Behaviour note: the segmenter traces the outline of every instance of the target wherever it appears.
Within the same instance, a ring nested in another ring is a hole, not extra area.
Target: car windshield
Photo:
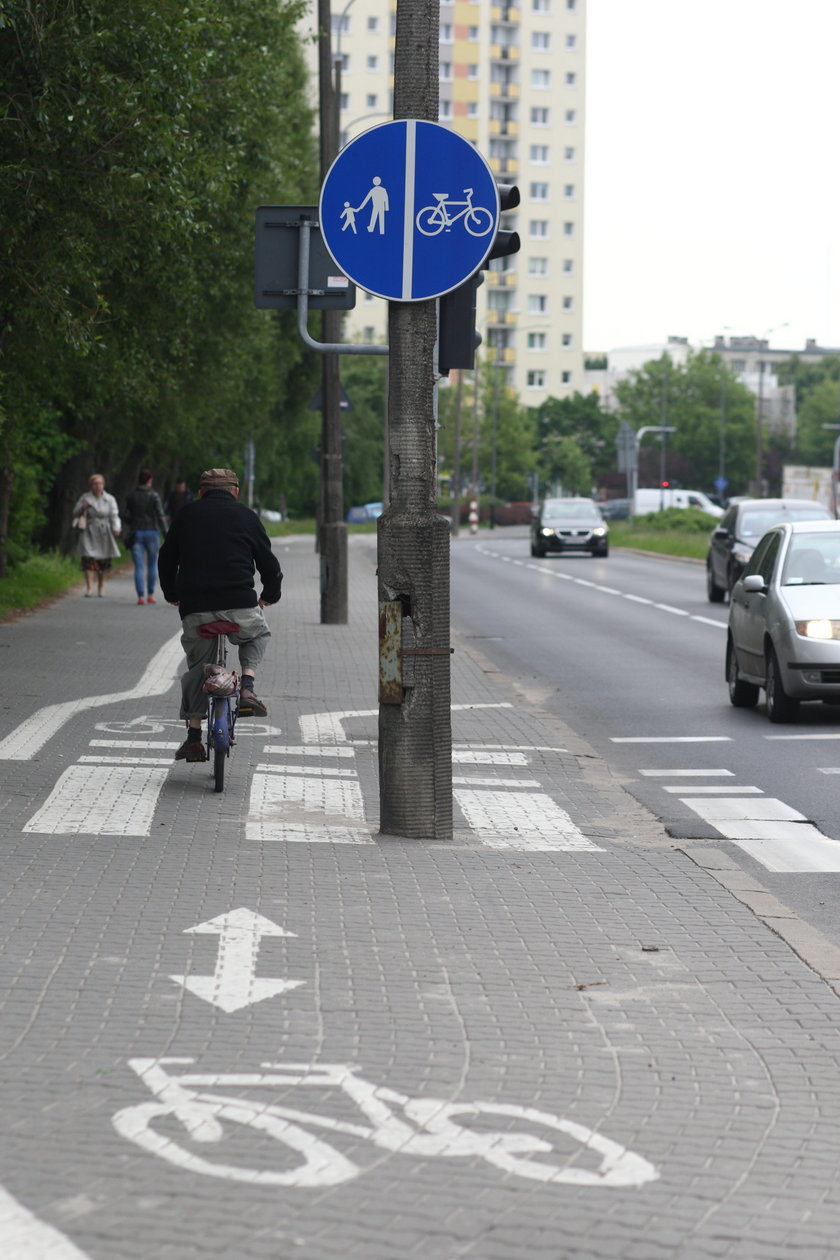
[[[782,507],[774,509],[746,510],[742,512],[740,524],[737,531],[741,538],[759,538],[773,526],[788,521],[797,521],[820,520],[826,518],[826,510],[816,504],[812,507]]]
[[[557,499],[545,501],[542,512],[543,518],[571,520],[592,521],[600,519],[600,514],[594,503],[585,499]]]
[[[823,585],[827,584],[840,585],[840,531],[828,533],[811,533],[795,535],[792,539],[785,561],[782,582],[783,586]]]

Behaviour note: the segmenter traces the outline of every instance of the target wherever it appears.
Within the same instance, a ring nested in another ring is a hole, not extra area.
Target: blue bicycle
[[[203,688],[208,694],[208,717],[207,746],[208,758],[213,764],[214,791],[218,793],[224,791],[225,769],[226,761],[235,742],[234,731],[239,711],[240,681],[238,676],[227,669],[227,636],[239,632],[239,624],[228,621],[214,621],[198,626],[198,632],[202,637],[215,640],[217,645],[215,661],[205,666],[207,677]]]

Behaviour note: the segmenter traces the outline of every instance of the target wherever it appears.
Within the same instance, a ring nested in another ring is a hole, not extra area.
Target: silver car
[[[764,535],[731,593],[726,653],[726,673],[731,703],[737,707],[753,707],[758,701],[760,688],[765,690],[768,716],[773,723],[793,721],[801,701],[816,700],[840,704],[840,521],[808,521],[777,525]]]

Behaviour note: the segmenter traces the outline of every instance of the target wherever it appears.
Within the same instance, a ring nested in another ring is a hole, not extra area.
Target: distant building
[[[537,406],[549,396],[563,397],[583,388],[582,314],[586,0],[531,0],[521,7],[510,0],[442,0],[440,7],[440,122],[458,132],[486,157],[498,181],[519,186],[522,205],[504,218],[505,225],[519,231],[521,252],[492,264],[478,293],[482,354],[489,350],[526,406]],[[352,0],[333,16],[333,51],[341,60],[340,115],[341,144],[392,116],[395,18],[394,0]],[[386,338],[386,302],[359,292],[356,309],[347,315],[346,339],[382,343]],[[317,44],[308,44],[314,96],[317,92]],[[314,34],[318,9],[312,3],[305,24],[306,33]]]

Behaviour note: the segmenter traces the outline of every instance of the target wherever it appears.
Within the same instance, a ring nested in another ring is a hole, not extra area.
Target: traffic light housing
[[[518,233],[498,226],[492,245],[481,267],[462,284],[439,299],[438,371],[445,376],[451,369],[472,370],[475,364],[475,353],[482,340],[476,326],[476,306],[477,290],[484,280],[482,273],[493,259],[513,254],[519,251],[521,244]],[[517,185],[497,185],[499,195],[500,213],[516,208],[520,203],[520,194]]]

